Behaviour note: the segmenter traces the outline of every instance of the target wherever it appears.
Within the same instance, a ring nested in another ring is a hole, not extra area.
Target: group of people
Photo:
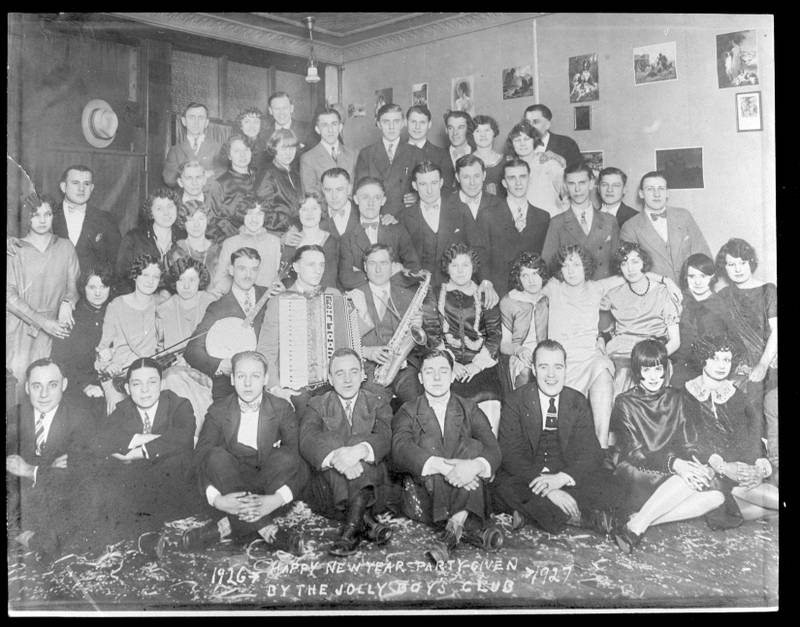
[[[24,236],[7,241],[7,466],[10,538],[49,556],[80,536],[137,532],[141,551],[158,556],[168,549],[159,527],[167,520],[204,511],[212,521],[183,535],[179,550],[194,551],[226,537],[302,554],[303,536],[275,522],[297,498],[342,525],[328,552],[348,556],[363,542],[389,543],[393,529],[378,516],[387,510],[432,525],[439,533],[425,554],[436,563],[445,562],[461,542],[496,551],[504,540],[490,514],[510,513],[513,529],[532,523],[554,534],[573,524],[611,535],[622,551],[633,551],[650,525],[705,515],[711,528],[729,528],[778,508],[777,288],[754,277],[757,253],[744,239],[729,239],[714,258],[690,211],[668,205],[668,180],[659,170],[642,175],[637,191],[641,212],[623,203],[628,175],[614,166],[593,174],[572,139],[550,132],[551,111],[533,104],[509,133],[502,153],[493,148],[500,129],[492,116],[446,113],[448,148],[427,141],[433,118],[426,106],[386,104],[376,113],[381,140],[358,151],[344,145],[339,110],[326,106],[315,115],[316,144],[297,129],[290,96],[278,91],[268,101],[271,125],[256,107],[242,112],[224,148],[207,137],[208,109],[192,102],[181,116],[187,136],[167,154],[163,187],[148,195],[137,227],[122,235],[108,212],[92,207],[93,173],[86,165],[69,166],[61,179],[62,202],[34,193],[22,201]]]

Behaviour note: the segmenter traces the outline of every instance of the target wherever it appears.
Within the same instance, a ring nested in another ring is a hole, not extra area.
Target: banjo
[[[220,319],[213,324],[207,333],[205,340],[206,350],[211,357],[222,359],[229,359],[238,352],[255,350],[257,343],[256,332],[253,327],[253,321],[270,297],[270,293],[268,289],[244,318],[232,316]],[[276,281],[281,282],[288,276],[292,266],[287,262],[282,260]]]

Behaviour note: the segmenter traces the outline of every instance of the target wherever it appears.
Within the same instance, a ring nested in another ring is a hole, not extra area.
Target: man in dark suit
[[[138,357],[128,368],[125,390],[130,396],[122,400],[104,422],[91,441],[92,452],[98,462],[89,484],[91,511],[97,514],[96,527],[102,531],[98,545],[118,536],[131,530],[138,533],[156,531],[163,522],[188,515],[196,504],[189,499],[192,448],[196,424],[194,411],[189,401],[168,390],[162,391],[162,367],[155,359]]]
[[[638,211],[624,203],[623,198],[626,190],[627,176],[623,171],[615,167],[607,167],[600,171],[598,177],[598,190],[602,205],[601,211],[615,217],[621,230],[624,223],[631,218],[637,215]]]
[[[565,184],[570,200],[570,209],[551,218],[542,250],[542,256],[548,264],[552,264],[553,259],[561,247],[571,245],[579,245],[589,252],[594,261],[595,269],[591,278],[595,280],[606,278],[612,274],[612,258],[617,248],[619,239],[619,227],[614,217],[596,210],[591,203],[590,196],[592,187],[593,173],[590,167],[582,162],[577,165],[567,166],[564,173]]]
[[[354,206],[350,198],[352,190],[352,178],[346,169],[334,167],[325,171],[321,177],[321,187],[325,200],[326,210],[321,220],[320,227],[328,231],[335,237],[340,238],[353,230],[358,226],[360,218],[358,208]],[[291,241],[287,240],[286,244],[293,245]]]
[[[339,348],[333,354],[328,365],[332,390],[311,399],[300,419],[300,452],[313,469],[306,496],[312,510],[324,516],[344,521],[339,537],[328,550],[334,556],[346,556],[354,553],[363,538],[385,544],[392,537],[391,527],[378,523],[373,516],[385,509],[389,479],[385,461],[391,448],[391,428],[392,412],[386,396],[362,388],[363,371],[360,356],[350,348]]]
[[[527,199],[527,191],[530,175],[530,166],[523,160],[516,158],[504,163],[504,177],[502,183],[508,192],[506,199],[498,203],[480,216],[477,225],[480,232],[484,234],[486,249],[486,275],[491,281],[500,297],[508,293],[508,275],[514,259],[522,252],[541,253],[550,220],[549,213],[530,204]]]
[[[115,218],[108,212],[88,204],[94,187],[92,170],[85,165],[73,165],[64,170],[59,187],[64,195],[61,207],[54,207],[53,230],[55,235],[69,239],[75,247],[81,271],[86,273],[91,267],[98,268],[103,266],[114,267],[121,240],[119,228]]]
[[[488,481],[495,473],[500,463],[500,449],[487,418],[475,403],[451,393],[450,388],[453,378],[453,357],[448,351],[432,350],[423,357],[419,378],[426,392],[415,400],[405,403],[396,414],[392,422],[392,459],[398,472],[404,473],[402,507],[403,513],[410,518],[443,529],[439,539],[426,550],[426,556],[438,565],[446,562],[461,540],[487,550],[498,550],[504,541],[501,531],[491,523],[489,507]]]
[[[305,152],[300,158],[300,173],[302,188],[305,193],[314,192],[321,193],[321,178],[323,173],[332,168],[343,168],[352,177],[354,172],[357,155],[355,151],[343,145],[340,141],[339,136],[342,125],[341,117],[337,109],[330,107],[326,107],[317,113],[315,121],[315,131],[321,136],[321,141],[314,147]]]
[[[467,112],[458,110],[447,111],[444,116],[445,129],[448,137],[449,145],[447,149],[449,157],[449,164],[455,173],[455,165],[459,158],[472,153],[474,147],[472,143],[472,138],[475,128],[475,124],[471,116]],[[458,190],[457,180],[453,177],[449,188],[445,188],[446,193]]]
[[[552,113],[548,107],[542,104],[537,104],[526,107],[523,118],[538,130],[542,136],[541,140],[545,150],[549,150],[563,157],[567,166],[576,165],[583,161],[578,145],[572,138],[550,132]]]
[[[564,386],[566,367],[566,354],[561,344],[553,340],[543,340],[533,352],[533,362],[536,380],[511,392],[504,401],[498,435],[502,459],[492,490],[496,511],[513,513],[513,528],[518,528],[526,522],[534,522],[550,533],[559,533],[568,524],[588,527],[602,534],[610,533],[613,526],[612,510],[620,504],[621,490],[611,472],[601,467],[603,456],[594,429],[590,406],[585,397],[575,390]]]
[[[294,119],[294,105],[288,93],[281,91],[276,91],[268,97],[268,112],[272,119],[266,123],[265,136],[268,141],[276,129],[284,129],[291,130],[297,138],[297,151],[292,167],[297,167],[302,154],[313,147],[319,142],[319,138],[313,132],[309,123]]]
[[[382,224],[380,211],[386,200],[383,184],[378,178],[364,177],[358,183],[355,193],[355,199],[360,217],[360,224],[342,236],[339,248],[339,281],[344,289],[349,290],[367,283],[367,277],[363,270],[364,253],[372,245],[378,243],[387,245],[394,251],[398,261],[393,264],[392,274],[402,271],[417,272],[421,267],[417,253],[405,228],[400,224]]]
[[[244,543],[260,537],[266,541],[270,549],[283,549],[299,555],[303,553],[303,541],[301,536],[275,524],[272,518],[286,512],[289,504],[303,491],[308,479],[308,467],[299,455],[297,420],[292,406],[287,402],[264,391],[268,366],[263,356],[255,351],[244,351],[233,356],[231,378],[236,393],[216,401],[210,406],[196,445],[194,463],[201,491],[208,503],[215,511],[215,519],[203,526],[185,532],[181,540],[183,550],[198,550],[230,535],[236,543]]]
[[[412,184],[419,194],[419,201],[407,209],[401,216],[401,224],[406,228],[417,251],[422,268],[432,273],[432,287],[436,287],[446,280],[441,267],[441,261],[445,251],[454,243],[461,242],[475,249],[481,261],[486,258],[485,241],[479,226],[469,214],[469,210],[459,206],[453,195],[442,197],[443,183],[439,167],[431,162],[424,162],[414,167]],[[480,283],[479,287],[487,307],[492,307],[500,300],[491,281],[484,279],[488,276],[484,269],[478,268],[477,278]]]
[[[48,358],[35,360],[27,369],[25,388],[27,402],[7,412],[6,438],[7,516],[9,535],[25,547],[52,557],[77,529],[76,515],[81,512],[75,501],[77,485],[82,474],[86,474],[87,442],[93,427],[88,408],[79,398],[70,398],[62,396],[68,383],[59,366]]]
[[[453,200],[457,200],[456,205],[461,207],[468,212],[476,224],[480,215],[503,201],[493,194],[484,192],[483,188],[486,176],[485,164],[480,158],[472,154],[468,154],[459,158],[456,163],[456,176],[460,190],[453,195]]]
[[[212,398],[216,400],[226,397],[234,391],[230,382],[231,360],[227,358],[220,359],[209,354],[206,345],[207,333],[216,322],[224,318],[232,317],[245,319],[268,289],[255,284],[261,261],[259,253],[254,249],[246,247],[238,249],[231,254],[231,265],[227,269],[233,280],[232,289],[218,300],[210,304],[203,318],[193,334],[195,337],[188,344],[185,353],[185,358],[188,364],[212,378]],[[252,329],[258,336],[264,316],[264,307],[254,316]]]
[[[192,160],[199,161],[207,172],[209,178],[213,178],[227,170],[227,159],[222,153],[222,145],[206,136],[206,131],[209,124],[208,109],[204,104],[192,102],[185,109],[180,121],[186,129],[186,135],[182,141],[169,149],[163,169],[162,175],[166,184],[172,187],[176,185],[180,167],[182,163]]]
[[[389,344],[413,300],[418,286],[413,289],[403,286],[398,278],[393,279],[393,251],[387,244],[375,243],[367,248],[363,256],[363,266],[367,280],[357,288],[348,292],[358,312],[362,351],[365,361],[365,369],[369,383],[374,383],[375,369],[380,365],[387,365],[393,357]],[[417,377],[419,362],[417,351],[413,350],[406,359],[406,365],[400,369],[388,386],[402,402],[413,400],[423,392]],[[436,346],[442,341],[439,320],[431,290],[428,291],[422,309],[413,315],[411,325],[423,328],[426,334],[426,345]]]
[[[406,111],[406,121],[408,130],[409,144],[416,146],[422,150],[426,161],[430,161],[438,165],[441,169],[445,190],[450,190],[454,188],[454,168],[448,150],[431,143],[427,137],[432,125],[432,114],[426,105],[414,105]]]
[[[710,257],[711,253],[706,240],[689,211],[683,208],[667,206],[669,191],[665,173],[660,171],[647,172],[642,178],[639,187],[639,195],[644,201],[643,211],[626,222],[620,233],[621,240],[637,243],[650,254],[653,264],[651,270],[671,279],[674,283],[679,283],[682,266],[688,257],[697,253],[702,253]]]
[[[366,176],[380,178],[384,183],[387,199],[384,211],[398,217],[404,212],[406,207],[414,203],[415,199],[411,186],[412,172],[415,166],[424,160],[424,154],[419,148],[400,141],[400,135],[405,123],[402,108],[398,105],[389,103],[379,109],[377,115],[377,125],[382,134],[381,140],[362,149],[359,153],[355,169],[355,180],[357,181]]]

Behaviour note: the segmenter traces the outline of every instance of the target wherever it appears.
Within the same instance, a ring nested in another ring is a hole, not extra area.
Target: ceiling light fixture
[[[316,83],[320,81],[320,78],[314,57],[313,38],[313,26],[316,19],[312,16],[308,16],[303,19],[308,28],[309,38],[311,43],[310,52],[308,63],[307,74],[304,80],[309,83]]]

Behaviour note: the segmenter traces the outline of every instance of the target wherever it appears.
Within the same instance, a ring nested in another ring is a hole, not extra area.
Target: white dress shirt
[[[245,312],[246,310],[245,304],[249,296],[251,308],[256,304],[255,292],[255,288],[251,287],[247,292],[243,291],[234,284],[231,288],[231,292],[236,300]]]
[[[381,321],[384,317],[387,309],[392,308],[391,291],[390,283],[380,286],[378,286],[370,282],[368,284],[373,296],[373,300],[375,304],[378,316]],[[393,312],[399,316],[399,312]]]
[[[613,205],[603,204],[601,210],[603,212],[611,215],[616,217],[619,209],[621,205],[621,200]]]
[[[397,151],[400,140],[399,136],[398,138],[390,142],[383,139],[383,144],[388,156],[389,152],[389,146],[393,147],[392,148],[392,161],[397,155]]]
[[[440,223],[441,203],[441,199],[432,205],[430,205],[420,200],[420,206],[422,215],[428,225],[434,233],[438,233],[439,223]]]
[[[444,440],[446,411],[451,395],[449,393],[441,397],[432,397],[426,393],[424,394],[437,420]],[[478,473],[478,477],[487,478],[491,476],[491,467],[488,461],[483,457],[474,458],[482,463],[483,469]],[[435,456],[430,456],[423,466],[421,474],[423,476],[434,474],[433,468]]]
[[[448,148],[451,160],[454,166],[459,157],[472,153],[472,149],[466,141],[458,150],[454,149],[452,145]]]
[[[68,232],[68,236],[73,245],[76,245],[82,230],[82,226],[85,219],[86,211],[86,204],[80,205],[75,205],[65,200],[62,205]]]
[[[415,140],[411,138],[409,138],[409,142],[408,140],[409,145],[415,146],[421,149],[423,149],[427,142],[427,138],[423,138],[422,140]]]
[[[462,202],[467,205],[471,212],[474,219],[477,219],[477,215],[480,205],[482,198],[482,191],[475,197],[470,197],[466,195],[463,191],[459,191],[459,197]]]
[[[581,222],[582,213],[585,217],[586,225],[584,233],[588,234],[591,229],[593,218],[593,207],[589,204],[583,208],[579,208],[571,205],[571,208],[577,220],[579,225],[583,230],[584,226]]]
[[[648,209],[644,209],[645,216],[651,223],[658,234],[666,244],[668,241],[668,226],[667,224],[668,214],[665,214],[663,218],[658,218],[657,220],[653,221],[651,217],[651,211]],[[661,212],[653,212],[657,214]],[[661,210],[666,212],[666,209]]]
[[[195,153],[199,152],[200,147],[204,141],[205,137],[205,134],[201,134],[196,136],[192,136],[187,134],[187,139],[192,147]]]

